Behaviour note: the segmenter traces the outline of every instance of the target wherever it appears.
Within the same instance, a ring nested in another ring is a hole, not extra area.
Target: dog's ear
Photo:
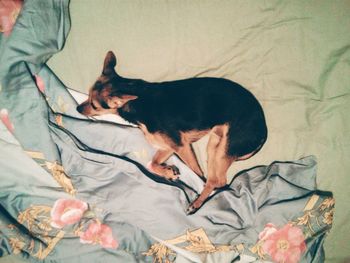
[[[113,52],[112,51],[108,51],[108,53],[106,55],[104,62],[102,74],[105,75],[109,75],[113,73],[115,73],[114,67],[116,66],[116,58]]]
[[[138,98],[138,96],[134,95],[122,95],[118,96],[113,96],[111,102],[112,100],[113,106],[113,108],[119,108],[123,107],[126,103],[132,100],[134,100]]]

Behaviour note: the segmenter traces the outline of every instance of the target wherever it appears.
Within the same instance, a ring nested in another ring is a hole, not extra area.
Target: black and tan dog
[[[137,125],[143,132],[147,140],[158,149],[150,164],[149,169],[160,176],[173,180],[178,178],[178,171],[176,167],[165,164],[166,160],[174,153],[198,175],[203,177],[203,173],[198,163],[191,144],[209,132],[209,139],[207,147],[208,159],[207,163],[208,173],[205,186],[201,194],[189,207],[187,213],[193,213],[198,210],[214,189],[225,186],[227,182],[226,173],[230,165],[235,161],[248,159],[260,150],[267,138],[267,130],[263,110],[256,98],[247,90],[238,84],[223,78],[193,78],[168,82],[152,83],[137,79],[130,79],[119,76],[115,71],[116,61],[114,54],[110,50],[105,57],[102,75],[98,79],[90,90],[88,100],[77,107],[78,112],[88,116],[99,115],[110,113],[119,115],[126,120]]]

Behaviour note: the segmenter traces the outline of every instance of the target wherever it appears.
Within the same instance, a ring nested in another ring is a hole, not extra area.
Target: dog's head
[[[119,76],[114,69],[116,65],[116,58],[112,51],[109,51],[106,56],[104,61],[103,70],[101,75],[94,84],[90,90],[88,99],[79,105],[78,104],[77,111],[80,113],[87,116],[93,116],[107,114],[118,114],[118,109],[123,107],[128,101],[132,100],[137,99],[137,96],[124,93],[122,87],[125,82],[123,78]]]

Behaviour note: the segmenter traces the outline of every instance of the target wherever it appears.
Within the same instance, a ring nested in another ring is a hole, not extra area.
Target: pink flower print
[[[43,93],[45,92],[45,85],[43,80],[39,75],[35,75],[35,78],[36,84],[39,90]]]
[[[278,230],[275,226],[275,225],[271,223],[267,223],[269,224],[266,224],[264,229],[263,231],[259,233],[259,240],[261,241],[266,240],[268,236],[272,234]]]
[[[64,226],[76,223],[81,219],[84,213],[88,208],[88,204],[79,200],[71,199],[58,199],[51,210],[51,226],[52,226],[56,228],[63,228]]]
[[[14,127],[11,121],[10,120],[9,116],[8,111],[7,109],[1,109],[0,112],[0,119],[9,131],[12,133],[14,132]]]
[[[0,3],[0,32],[4,32],[6,36],[10,35],[10,34],[15,23],[18,15],[19,15],[23,2],[22,0],[1,0]]]
[[[262,246],[264,252],[268,253],[275,262],[282,263],[298,263],[302,254],[306,249],[305,238],[301,229],[290,224],[288,224],[279,230],[274,232],[267,236]]]
[[[107,248],[117,248],[119,244],[118,243],[113,237],[112,228],[105,224],[101,224],[100,222],[93,222],[88,226],[87,230],[80,235],[80,242],[84,244],[100,244],[102,247]]]

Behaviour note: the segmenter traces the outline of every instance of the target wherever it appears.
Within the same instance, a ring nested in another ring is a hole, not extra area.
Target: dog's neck
[[[117,96],[120,94],[125,94],[132,95],[141,96],[147,93],[148,91],[148,87],[147,82],[140,79],[132,79],[124,78],[120,77],[120,79],[119,77],[114,85],[119,87],[118,88],[115,94],[114,93],[113,88],[111,95]]]

